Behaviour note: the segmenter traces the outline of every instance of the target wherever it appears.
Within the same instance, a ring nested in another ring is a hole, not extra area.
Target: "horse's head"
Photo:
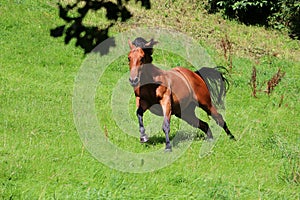
[[[151,42],[140,44],[136,44],[136,39],[134,44],[129,39],[128,44],[129,42],[130,51],[128,55],[129,64],[130,72],[130,77],[129,79],[130,83],[133,87],[137,86],[140,82],[140,78],[142,70],[144,64],[147,64],[152,62],[152,56],[151,58],[152,53],[152,49],[153,45],[157,43],[153,39],[149,41]]]

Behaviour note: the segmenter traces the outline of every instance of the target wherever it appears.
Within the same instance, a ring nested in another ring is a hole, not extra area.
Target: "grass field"
[[[50,30],[64,22],[59,19],[55,1],[0,0],[0,44],[1,48],[0,61],[0,198],[5,199],[186,199],[300,199],[300,130],[300,107],[299,103],[300,82],[300,46],[299,41],[292,40],[284,33],[253,26],[248,27],[238,23],[224,20],[220,15],[207,15],[201,3],[197,6],[191,3],[184,4],[183,1],[160,1],[152,2],[152,9],[146,11],[133,3],[128,6],[135,16],[126,23],[119,23],[111,29],[110,36],[133,28],[146,26],[170,28],[181,31],[193,38],[204,47],[217,65],[229,66],[229,61],[224,58],[224,52],[221,46],[221,40],[227,36],[232,45],[232,68],[229,74],[230,88],[226,98],[226,120],[237,140],[232,142],[222,132],[211,154],[203,158],[199,158],[199,150],[205,141],[197,138],[176,161],[164,168],[149,173],[129,173],[110,168],[95,159],[83,144],[74,123],[72,102],[75,78],[85,58],[82,49],[74,47],[74,41],[65,46],[63,38],[50,38]],[[164,142],[151,145],[141,145],[136,137],[124,134],[117,126],[113,118],[111,102],[113,87],[122,75],[127,73],[127,59],[125,55],[115,61],[108,67],[99,83],[96,94],[96,106],[99,123],[106,133],[111,142],[129,151],[142,153],[155,151],[164,148]],[[172,55],[167,56],[159,51],[154,52],[154,62],[188,65],[184,59]],[[286,74],[269,96],[262,91],[266,89],[266,83],[277,71],[279,67]],[[257,70],[258,91],[257,98],[253,98],[250,83],[253,65]],[[129,106],[130,113],[134,121],[134,99],[132,95]],[[178,129],[179,120],[172,118],[172,134]],[[148,112],[145,116],[146,125],[152,120],[152,115]],[[92,17],[88,23],[97,23],[96,19]],[[209,120],[200,110],[199,112],[204,120]],[[157,137],[163,137],[163,133],[159,132]],[[177,17],[181,12],[186,13],[181,17]],[[138,134],[138,124],[136,123],[136,134]]]

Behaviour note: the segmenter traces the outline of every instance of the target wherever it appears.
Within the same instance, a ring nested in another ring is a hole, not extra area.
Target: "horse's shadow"
[[[180,143],[187,142],[193,140],[203,140],[205,139],[205,135],[201,133],[194,131],[177,131],[175,134],[171,134],[170,136],[170,140],[172,144],[173,147],[175,147],[179,145]],[[165,136],[161,135],[154,135],[150,137],[146,144],[146,146],[151,145],[151,146],[155,146],[160,144],[164,144],[166,141],[166,140]]]

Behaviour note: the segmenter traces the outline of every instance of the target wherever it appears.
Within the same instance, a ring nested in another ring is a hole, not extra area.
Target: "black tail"
[[[212,68],[204,67],[194,72],[197,73],[204,80],[210,92],[211,97],[213,105],[218,109],[224,109],[225,107],[224,102],[226,94],[226,89],[227,91],[226,85],[229,86],[228,80],[222,75],[227,71],[228,72],[226,68],[221,66],[216,66],[218,67]],[[221,70],[226,71],[225,72],[221,72]]]

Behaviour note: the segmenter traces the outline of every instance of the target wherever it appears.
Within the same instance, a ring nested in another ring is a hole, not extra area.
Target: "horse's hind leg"
[[[190,105],[181,115],[180,118],[181,118],[185,121],[192,126],[201,130],[207,135],[207,139],[213,139],[212,133],[210,129],[208,124],[205,122],[199,119],[195,114],[195,107],[194,105]]]
[[[227,134],[230,138],[231,139],[235,139],[235,138],[232,134],[227,126],[227,125],[223,118],[221,114],[219,113],[218,112],[214,106],[212,106],[209,112],[211,113],[209,113],[220,127],[222,127]]]

